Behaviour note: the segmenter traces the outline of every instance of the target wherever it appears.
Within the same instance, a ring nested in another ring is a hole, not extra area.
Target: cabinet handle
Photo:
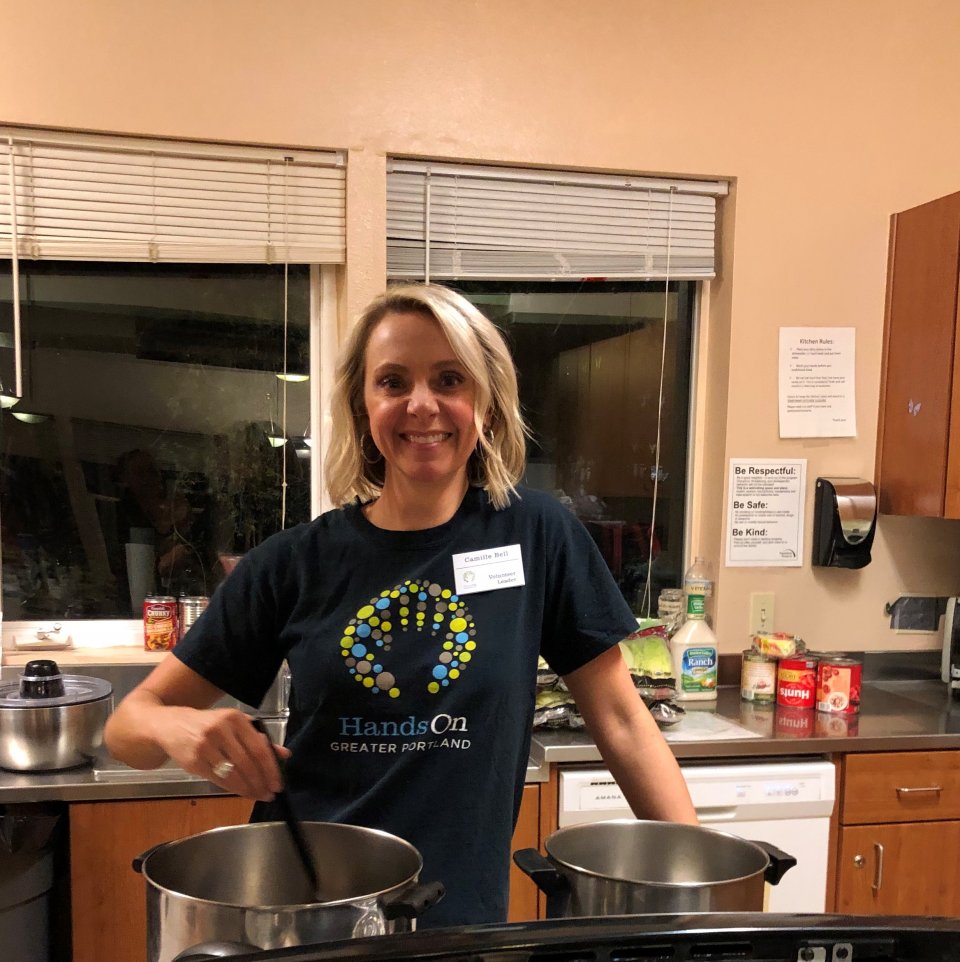
[[[941,785],[933,785],[932,786],[920,787],[897,787],[895,792],[899,795],[903,794],[932,793],[940,794],[943,790]]]
[[[884,849],[882,844],[874,842],[874,847],[876,855],[876,862],[874,882],[872,886],[872,890],[875,895],[879,893],[882,884],[883,870],[883,861]]]

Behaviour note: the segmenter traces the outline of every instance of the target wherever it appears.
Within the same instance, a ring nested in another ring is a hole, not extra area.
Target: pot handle
[[[133,858],[132,863],[132,867],[135,872],[142,874],[143,863],[157,850],[167,844],[166,842],[162,842],[155,845]]]
[[[513,859],[518,868],[528,876],[547,897],[546,914],[548,919],[564,918],[566,905],[570,892],[569,881],[555,868],[553,864],[536,849],[528,848],[514,852]]]
[[[777,885],[786,872],[797,864],[797,859],[771,844],[763,841],[751,840],[753,844],[759,846],[768,856],[769,862],[764,872],[764,880],[772,885]]]
[[[441,882],[431,883],[419,883],[413,888],[383,899],[381,905],[381,909],[385,918],[391,920],[400,918],[415,919],[441,900],[445,894],[445,889]]]

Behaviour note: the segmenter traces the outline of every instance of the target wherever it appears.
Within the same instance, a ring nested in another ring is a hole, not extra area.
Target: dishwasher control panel
[[[835,800],[835,776],[833,763],[818,759],[812,761],[703,765],[681,766],[695,809],[702,814],[724,812],[730,820],[765,818],[804,818],[830,816]],[[597,769],[564,769],[559,772],[559,827],[602,819],[633,816],[620,788],[608,771]]]

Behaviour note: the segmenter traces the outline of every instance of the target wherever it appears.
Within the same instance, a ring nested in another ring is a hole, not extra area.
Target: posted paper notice
[[[730,466],[726,561],[727,566],[801,566],[803,557],[803,529],[806,459],[731,459]]]
[[[838,437],[856,437],[855,394],[855,329],[850,327],[837,328],[817,327],[781,327],[779,334],[779,434],[781,438]]]

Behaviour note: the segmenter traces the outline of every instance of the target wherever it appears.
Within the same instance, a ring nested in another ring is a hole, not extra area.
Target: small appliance
[[[941,670],[941,679],[952,687],[956,687],[960,695],[960,607],[956,596],[948,597],[944,616]],[[956,670],[956,679],[952,678],[952,668]]]

